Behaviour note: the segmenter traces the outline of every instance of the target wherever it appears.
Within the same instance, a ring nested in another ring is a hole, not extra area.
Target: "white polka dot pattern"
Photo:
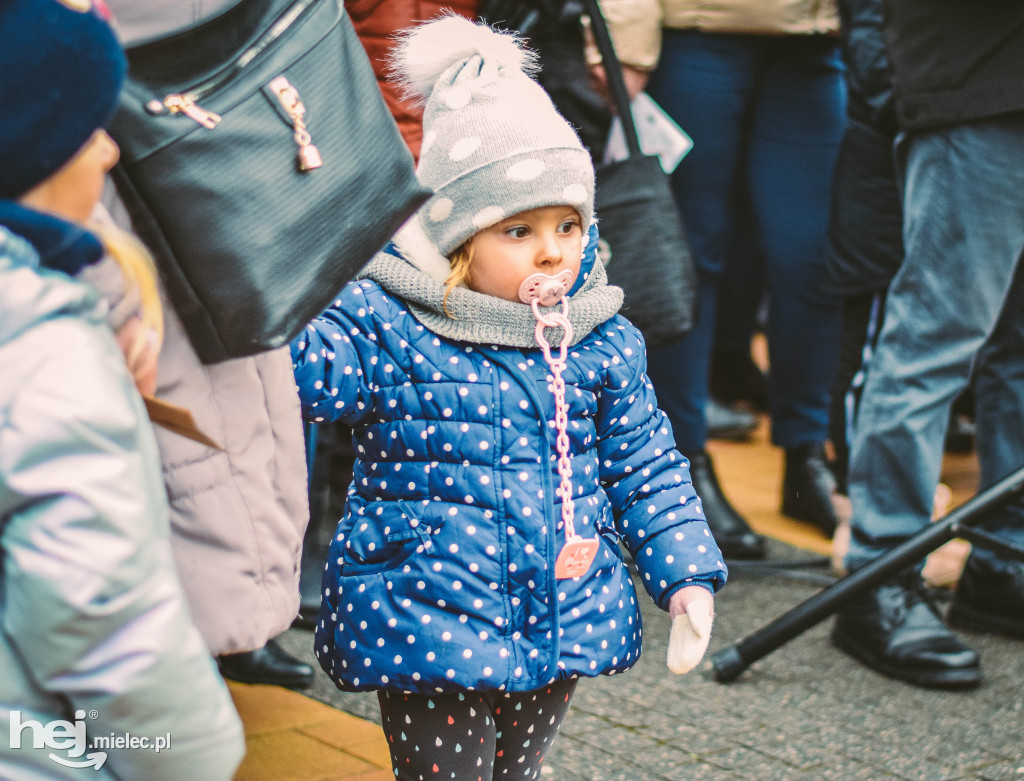
[[[449,158],[454,162],[460,162],[471,156],[480,146],[482,140],[478,137],[471,137],[458,140],[452,147],[449,153]]]
[[[445,220],[451,215],[454,204],[450,199],[441,197],[435,200],[430,206],[428,213],[429,219],[434,222],[441,222]]]
[[[505,211],[501,206],[491,205],[480,210],[473,216],[472,223],[476,228],[481,229],[488,227],[500,221],[505,215]]]
[[[645,353],[639,333],[619,316],[606,322],[572,348],[566,373],[570,449],[578,533],[603,540],[590,574],[575,580],[552,581],[550,549],[557,551],[561,535],[555,457],[538,423],[538,408],[545,421],[553,416],[553,397],[546,391],[550,374],[539,351],[498,350],[449,341],[431,333],[373,281],[364,280],[348,285],[333,308],[312,323],[292,349],[305,416],[345,419],[354,428],[357,463],[345,515],[339,523],[328,558],[315,650],[321,664],[343,690],[396,689],[429,694],[466,689],[524,691],[561,678],[622,672],[638,661],[642,635],[633,580],[616,549],[619,538],[632,550],[648,593],[664,607],[672,590],[688,582],[723,583],[726,570],[698,506],[684,461],[675,449],[645,373]]]
[[[514,163],[506,171],[506,177],[510,180],[520,182],[527,182],[536,179],[544,172],[546,165],[542,159],[531,158]]]

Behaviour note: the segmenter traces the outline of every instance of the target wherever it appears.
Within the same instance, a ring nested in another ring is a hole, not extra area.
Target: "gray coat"
[[[189,616],[171,554],[167,507],[155,444],[143,405],[124,367],[123,356],[104,320],[105,310],[92,290],[60,273],[36,270],[37,256],[28,243],[0,227],[0,635],[0,778],[21,781],[36,779],[229,779],[244,751],[241,726],[222,680]],[[33,749],[33,736],[57,721],[83,725],[89,737],[131,734],[152,739],[170,735],[170,751],[103,749],[104,761],[98,770],[68,767],[52,757],[74,763],[88,761],[88,754],[43,744]]]
[[[270,638],[287,629],[298,612],[298,584],[301,543],[308,517],[304,439],[288,348],[208,366],[200,363],[171,307],[165,301],[166,335],[160,363],[157,397],[190,409],[200,427],[226,449],[221,453],[162,429],[156,430],[170,505],[174,552],[197,626],[215,655],[258,649]],[[109,4],[125,43],[170,33],[220,11],[234,0],[179,3],[162,0],[110,0]],[[110,208],[118,222],[127,227],[127,218],[115,203]]]

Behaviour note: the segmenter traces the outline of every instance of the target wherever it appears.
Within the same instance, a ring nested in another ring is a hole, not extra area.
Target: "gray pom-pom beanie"
[[[529,75],[536,58],[515,35],[498,31],[455,15],[447,15],[405,31],[392,59],[392,73],[404,84],[407,94],[424,100],[423,141],[417,172],[421,181],[435,193],[416,214],[423,229],[442,255],[448,256],[474,234],[517,213],[544,206],[570,205],[581,214],[584,233],[592,221],[595,183],[592,160],[573,129],[556,110],[547,94]]]

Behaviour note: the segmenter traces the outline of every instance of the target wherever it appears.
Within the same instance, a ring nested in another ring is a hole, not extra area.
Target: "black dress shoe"
[[[832,498],[836,485],[835,479],[826,462],[824,450],[821,444],[813,443],[785,450],[785,472],[782,496],[782,513],[792,518],[814,524],[829,537],[833,537],[838,521]]]
[[[705,406],[705,415],[708,438],[735,441],[742,441],[748,439],[756,428],[758,423],[757,417],[749,411],[728,406],[709,397]]]
[[[978,655],[946,627],[934,605],[929,601],[918,573],[912,570],[881,586],[858,596],[838,613],[831,636],[832,642],[839,648],[861,662],[886,676],[927,688],[966,688],[978,685],[983,680]]]
[[[312,684],[315,672],[311,666],[288,654],[272,639],[262,648],[254,651],[228,655],[218,656],[218,666],[223,677],[235,681],[244,683],[277,685],[289,688],[305,688]]]
[[[948,618],[951,625],[964,629],[998,633],[1013,638],[1024,638],[1024,562],[1007,562],[998,570],[980,561],[973,555],[968,558],[950,609]]]
[[[765,545],[763,537],[753,532],[746,521],[729,502],[722,492],[710,458],[706,451],[699,451],[689,455],[691,479],[696,492],[701,500],[705,518],[720,549],[727,559],[762,559],[765,555]]]

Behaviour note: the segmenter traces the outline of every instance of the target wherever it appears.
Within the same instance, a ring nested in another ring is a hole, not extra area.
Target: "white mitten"
[[[714,600],[710,591],[700,586],[687,586],[673,594],[670,601],[670,612],[672,623],[666,664],[673,673],[684,674],[694,669],[704,656],[709,645],[714,614]]]

